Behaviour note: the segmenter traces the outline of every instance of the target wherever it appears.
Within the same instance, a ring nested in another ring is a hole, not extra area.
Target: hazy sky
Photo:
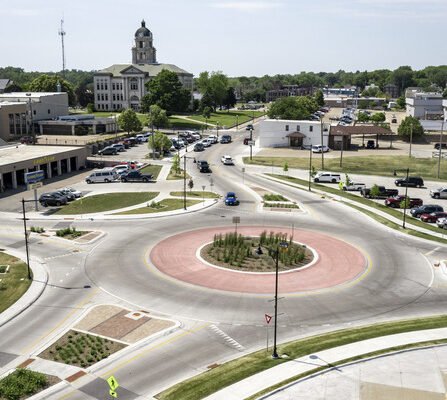
[[[60,19],[64,16],[65,24],[66,65],[68,69],[98,70],[116,63],[131,62],[131,49],[135,32],[143,18],[153,34],[159,62],[172,63],[197,75],[202,71],[222,71],[230,76],[256,76],[292,73],[306,71],[369,70],[383,68],[393,69],[401,65],[410,65],[416,69],[431,65],[446,64],[446,42],[447,0],[204,0],[0,0],[0,65],[21,67],[28,71],[57,71],[62,69],[60,38],[58,34]]]

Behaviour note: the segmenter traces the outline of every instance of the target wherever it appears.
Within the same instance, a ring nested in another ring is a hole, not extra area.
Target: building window
[[[141,40],[139,43],[139,48],[143,48],[143,43]]]
[[[309,132],[313,132],[313,126],[309,126]]]
[[[108,94],[105,94],[105,100],[108,101]]]
[[[296,130],[298,132],[300,132],[300,125],[297,125]]]
[[[285,125],[285,131],[289,131],[289,125]]]
[[[105,105],[106,109],[107,111],[108,109],[108,104]]]
[[[105,90],[108,90],[108,86],[106,82],[105,85]]]
[[[104,101],[104,94],[101,94],[101,100]]]
[[[36,115],[36,110],[33,110],[33,115]]]
[[[112,83],[112,90],[115,90],[115,83]]]
[[[132,78],[130,81],[130,89],[133,90],[138,90],[138,80],[136,78]]]
[[[97,83],[97,90],[100,90],[100,86],[98,82]]]
[[[97,94],[97,100],[100,101],[100,96],[101,95]]]
[[[104,84],[102,82],[101,84],[101,90],[105,89],[104,88]]]
[[[48,109],[48,114],[51,114],[51,111],[52,110]]]
[[[112,100],[115,101],[116,99],[116,97],[114,93],[112,96]]]

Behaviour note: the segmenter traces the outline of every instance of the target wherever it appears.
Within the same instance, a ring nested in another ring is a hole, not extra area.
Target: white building
[[[287,120],[267,119],[260,122],[258,139],[256,141],[256,146],[261,148],[270,147],[285,147],[298,148],[321,144],[322,140],[322,128],[323,130],[323,145],[328,145],[329,130],[329,126],[316,121],[302,120]]]
[[[406,112],[408,116],[412,116],[419,119],[425,120],[442,119],[443,111],[443,99],[441,94],[437,93],[427,93],[417,92],[415,93],[411,93],[409,97],[406,97]]]
[[[99,71],[94,76],[94,87],[95,109],[101,111],[114,111],[130,108],[139,110],[142,97],[147,93],[145,84],[165,69],[176,73],[180,81],[184,87],[192,91],[193,85],[193,74],[186,71],[172,64],[166,64],[158,63],[156,59],[156,50],[153,44],[153,36],[143,20],[140,28],[136,31],[134,36],[135,44],[132,50],[132,64],[115,64],[109,67]]]
[[[444,121],[446,121],[447,123],[447,99],[444,99],[442,103],[443,109],[443,117]]]

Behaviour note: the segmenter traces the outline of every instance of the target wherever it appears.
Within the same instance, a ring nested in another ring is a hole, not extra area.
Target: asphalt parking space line
[[[430,251],[425,253],[424,256],[429,256],[431,255],[440,249],[442,248],[439,246],[435,248]]]

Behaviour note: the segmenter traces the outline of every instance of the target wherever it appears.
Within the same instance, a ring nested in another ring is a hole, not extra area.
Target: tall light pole
[[[220,122],[216,121],[216,126],[217,140],[219,140],[219,123]]]
[[[184,210],[187,210],[186,199],[186,160],[189,159],[193,159],[195,163],[196,161],[195,157],[189,157],[185,155],[183,155],[184,162],[183,179],[184,183],[183,188],[184,208]]]
[[[405,168],[407,169],[395,170],[394,169],[394,173],[395,177],[397,175],[397,171],[405,171],[406,173],[406,182],[404,200],[404,205],[403,222],[402,226],[405,230],[406,224],[406,211],[408,207],[407,208],[408,194],[408,188],[409,172],[409,168]]]
[[[288,247],[288,242],[284,241],[279,243],[276,249],[275,260],[276,261],[275,266],[275,287],[274,310],[274,342],[273,349],[272,358],[276,359],[279,358],[277,351],[277,327],[278,305],[278,289],[279,267],[279,255],[280,249],[286,251]]]
[[[412,150],[412,145],[413,129],[413,124],[411,121],[410,130],[410,137],[409,154],[409,158],[411,158]]]
[[[321,115],[320,121],[321,139],[321,154],[322,158],[321,165],[321,169],[324,170],[324,144],[323,139],[324,141],[323,132],[323,118]]]
[[[253,126],[251,126],[250,129],[250,161],[252,161],[252,146],[253,134],[252,136],[253,130]]]
[[[25,243],[27,262],[27,270],[28,280],[31,280],[30,264],[29,259],[29,250],[28,237],[26,221],[27,219],[26,217],[25,202],[29,202],[22,198],[22,207],[23,219],[24,227]]]
[[[443,118],[441,128],[441,132],[439,146],[438,160],[437,177],[439,180],[440,176],[440,169],[442,154],[442,138],[444,126],[444,120]]]
[[[309,151],[310,151],[309,156],[309,175],[308,186],[308,190],[311,191],[311,186],[312,168],[312,146],[311,144]]]

